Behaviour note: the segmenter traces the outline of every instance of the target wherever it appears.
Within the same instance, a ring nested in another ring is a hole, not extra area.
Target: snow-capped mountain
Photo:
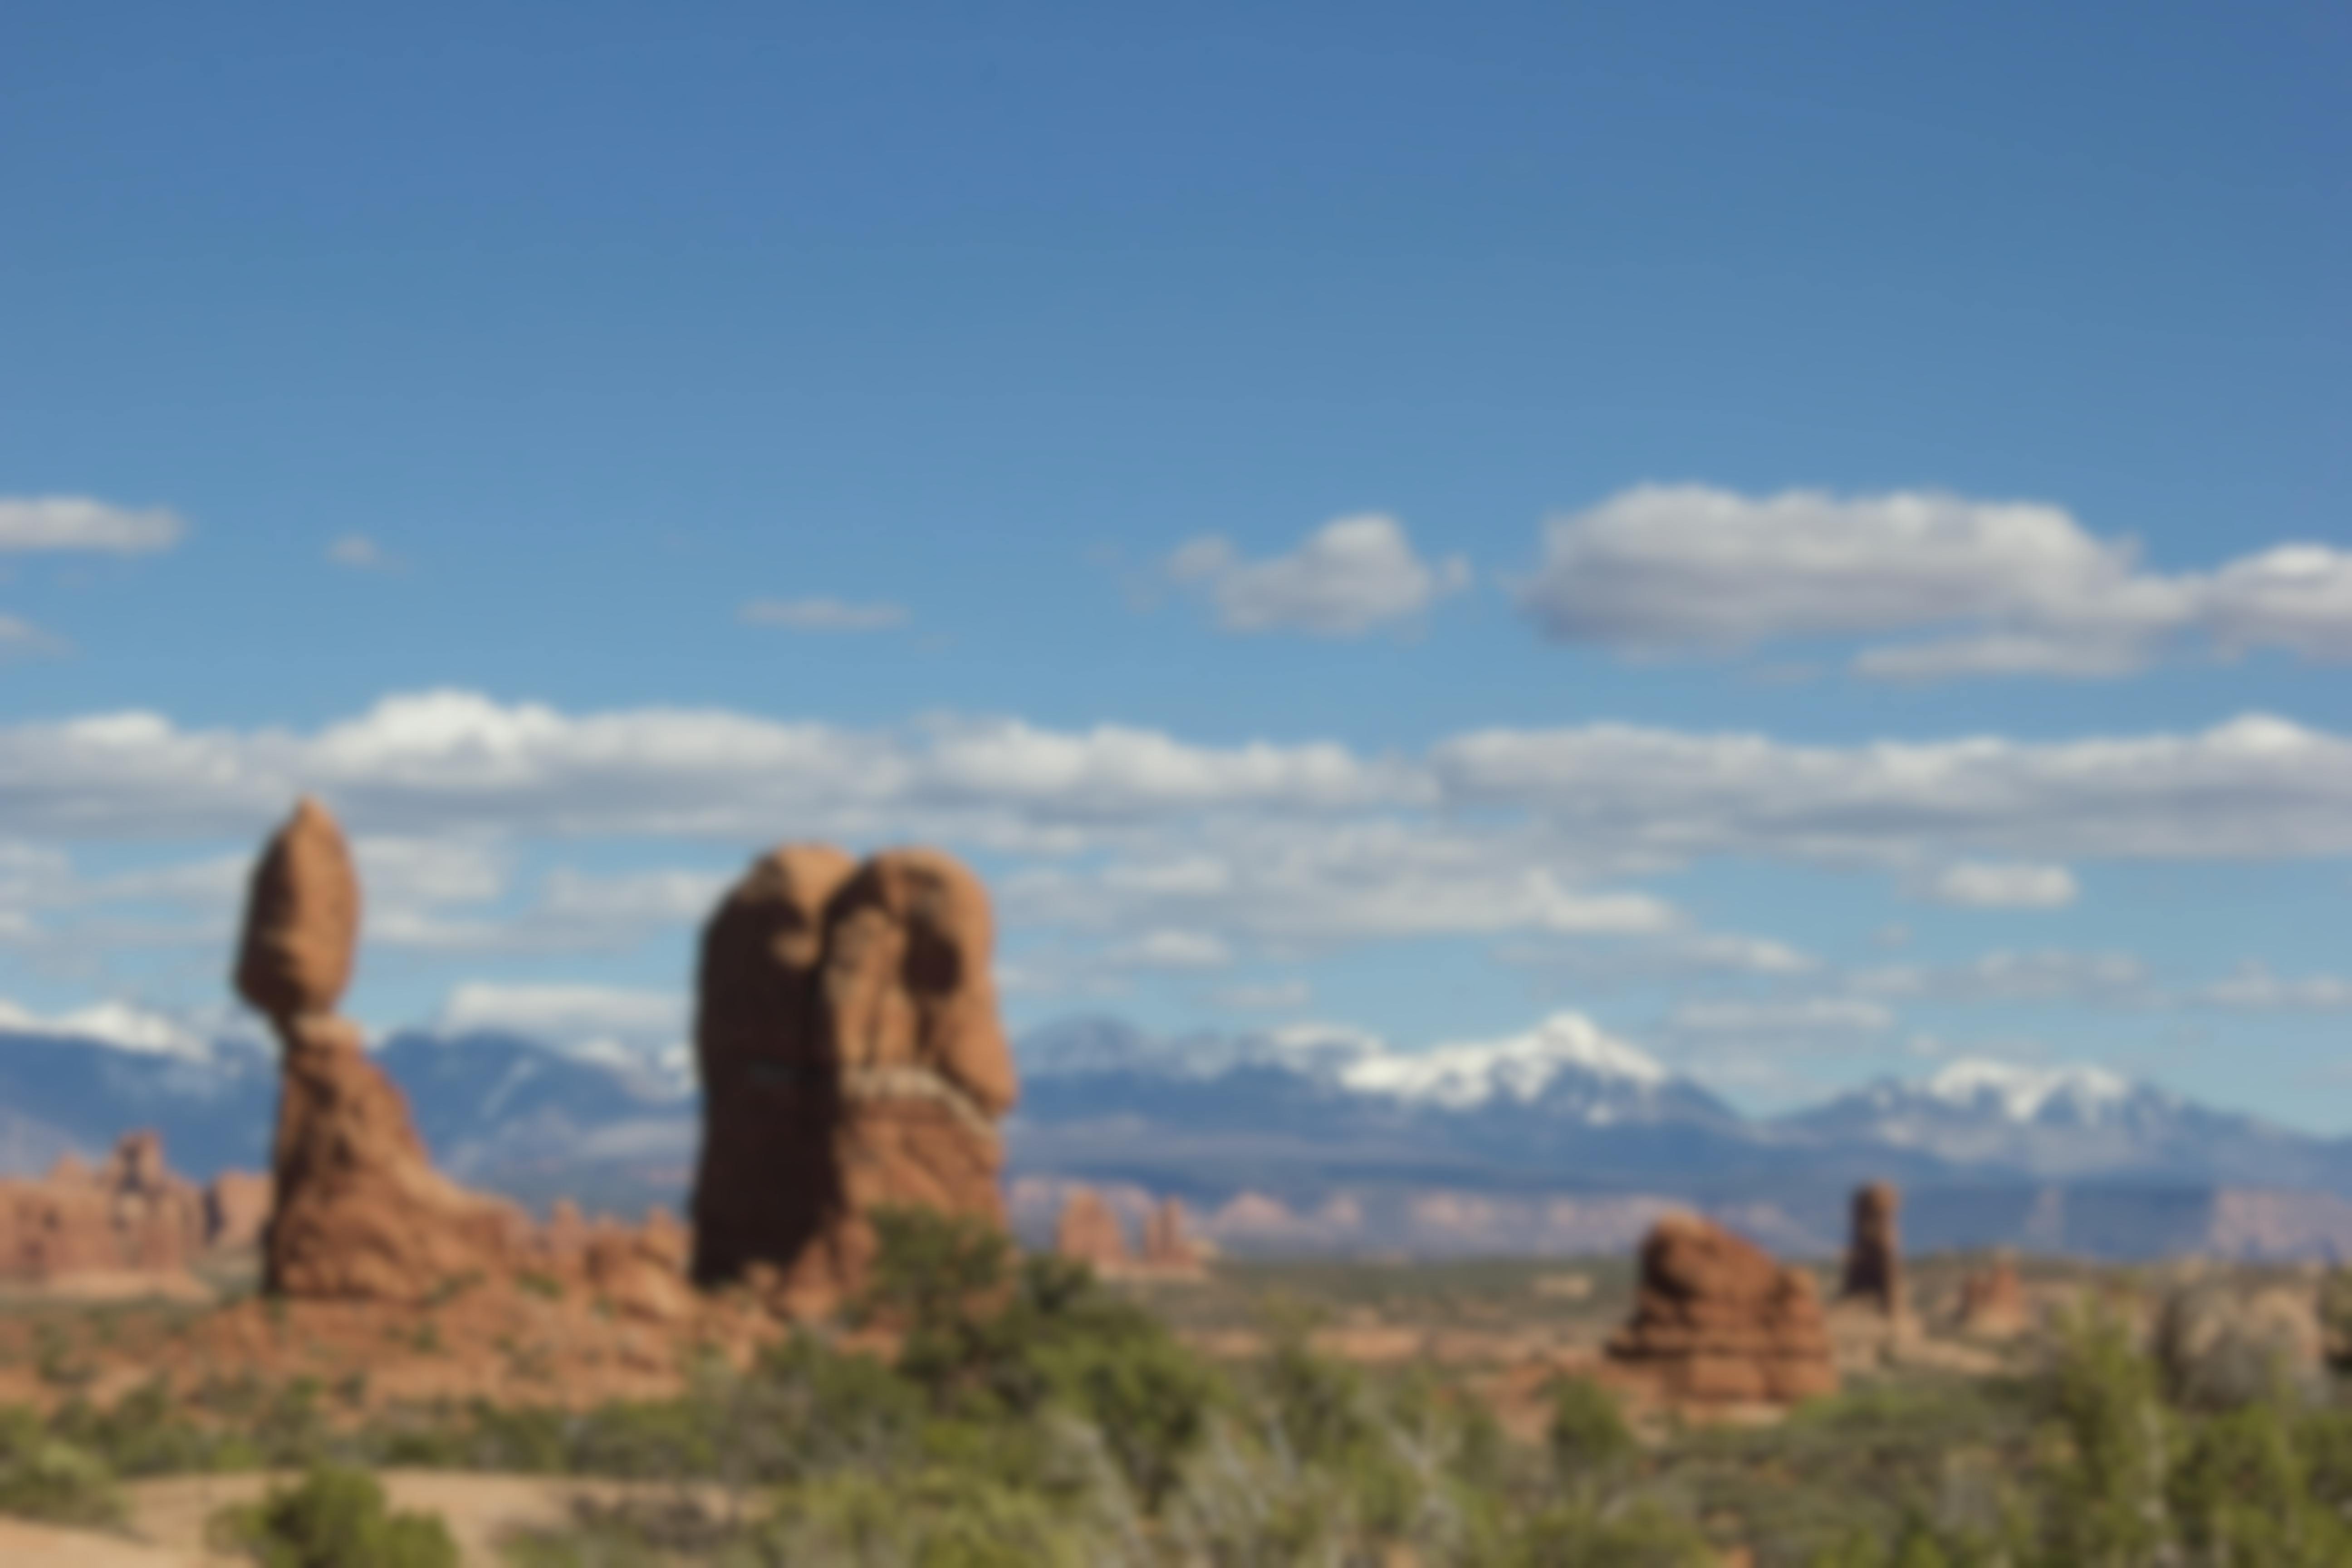
[[[1917,1081],[1882,1079],[1815,1108],[1780,1119],[1776,1127],[1810,1143],[1862,1144],[1928,1155],[1953,1167],[2036,1177],[2240,1182],[2275,1186],[2336,1188],[2352,1176],[2352,1153],[2338,1141],[2314,1139],[2251,1117],[2211,1110],[2105,1069],[2088,1067],[2035,1067],[1966,1058]]]
[[[1906,1232],[1917,1246],[2016,1244],[2138,1257],[2179,1247],[2352,1248],[2352,1145],[2214,1110],[2102,1069],[1957,1061],[1919,1080],[1884,1079],[1796,1114],[1756,1121],[1577,1014],[1557,1014],[1520,1035],[1402,1052],[1363,1032],[1318,1025],[1247,1035],[1155,1037],[1113,1018],[1076,1018],[1032,1031],[1015,1045],[1024,1079],[1020,1106],[1006,1127],[1010,1177],[1042,1192],[1076,1180],[1181,1195],[1205,1216],[1229,1208],[1282,1244],[1496,1251],[1581,1245],[1675,1202],[1711,1207],[1792,1248],[1833,1247],[1853,1184],[1886,1177],[1906,1189]],[[561,1195],[624,1213],[683,1199],[699,1139],[697,1103],[641,1054],[580,1052],[514,1032],[446,1029],[394,1034],[375,1057],[409,1096],[421,1134],[454,1175],[538,1203]],[[265,1163],[278,1086],[274,1048],[245,1027],[219,1032],[121,1009],[49,1020],[0,1016],[0,1174],[34,1172],[68,1151],[93,1157],[134,1126],[162,1131],[173,1164],[192,1174]]]

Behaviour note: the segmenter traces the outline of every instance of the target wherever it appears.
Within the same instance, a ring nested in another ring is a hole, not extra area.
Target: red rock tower
[[[1856,1189],[1853,1198],[1850,1242],[1845,1257],[1840,1300],[1869,1304],[1891,1320],[1901,1316],[1905,1306],[1898,1237],[1899,1193],[1892,1184],[1878,1181]]]
[[[1605,1347],[1611,1360],[1653,1384],[1668,1400],[1695,1404],[1746,1405],[1789,1402],[1832,1392],[1839,1385],[1822,1309],[1811,1275],[1782,1266],[1754,1246],[1696,1215],[1675,1215],[1657,1221],[1641,1247],[1639,1284],[1633,1315]]]
[[[992,991],[992,921],[980,880],[952,857],[922,848],[887,851],[858,866],[824,846],[792,846],[757,860],[706,926],[699,978],[697,1048],[704,1082],[706,1139],[696,1184],[694,1278],[711,1284],[767,1268],[780,1274],[782,1302],[795,1311],[823,1312],[859,1288],[875,1244],[868,1215],[881,1206],[924,1206],[1003,1225],[998,1120],[1013,1105],[1017,1083]]]
[[[321,805],[306,798],[268,844],[253,874],[235,981],[243,997],[268,1016],[283,1047],[280,1101],[273,1151],[274,1203],[264,1236],[264,1286],[272,1294],[347,1300],[416,1300],[456,1276],[493,1268],[509,1253],[527,1222],[512,1206],[467,1192],[439,1176],[414,1127],[404,1098],[366,1055],[358,1027],[333,1013],[353,968],[361,907],[359,881],[341,830]]]
[[[1098,1272],[1108,1273],[1125,1269],[1131,1263],[1124,1233],[1118,1216],[1108,1204],[1091,1187],[1072,1187],[1066,1197],[1056,1225],[1055,1250],[1061,1257],[1089,1265]]]

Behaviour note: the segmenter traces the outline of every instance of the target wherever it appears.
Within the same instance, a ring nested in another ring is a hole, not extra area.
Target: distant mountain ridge
[[[1688,1203],[1730,1216],[1778,1247],[1823,1250],[1836,1244],[1846,1194],[1858,1181],[1890,1178],[1907,1190],[1906,1231],[1915,1246],[2024,1245],[2132,1256],[2182,1248],[2352,1254],[2352,1145],[2203,1107],[2102,1069],[1957,1060],[1917,1080],[1882,1079],[1788,1115],[1755,1120],[1576,1014],[1557,1014],[1517,1036],[1402,1053],[1359,1032],[1326,1027],[1158,1038],[1113,1017],[1066,1018],[1019,1039],[1024,1100],[1005,1131],[1017,1209],[1029,1215],[1073,1181],[1183,1198],[1233,1245],[1354,1250],[1526,1251],[1617,1246],[1663,1206]],[[697,1102],[656,1065],[571,1053],[512,1033],[407,1031],[382,1042],[376,1057],[411,1097],[420,1131],[453,1175],[540,1205],[562,1195],[617,1212],[682,1200],[699,1139]],[[266,1164],[277,1083],[272,1048],[247,1035],[207,1038],[123,1009],[26,1027],[0,1016],[0,1171],[40,1168],[66,1151],[95,1155],[125,1128],[157,1127],[175,1165],[193,1173]]]

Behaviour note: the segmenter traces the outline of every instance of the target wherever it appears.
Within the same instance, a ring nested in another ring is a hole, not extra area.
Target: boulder
[[[1783,1404],[1835,1391],[1838,1383],[1819,1297],[1810,1274],[1780,1265],[1751,1244],[1696,1215],[1672,1215],[1657,1222],[1642,1245],[1636,1304],[1630,1321],[1606,1344],[1608,1357],[1671,1402],[1696,1405]]]
[[[401,1092],[366,1055],[358,1027],[332,1013],[352,972],[359,924],[360,889],[341,829],[321,805],[305,799],[268,846],[254,874],[235,981],[246,999],[268,1016],[282,1047],[281,1092],[273,1152],[273,1206],[264,1239],[264,1288],[273,1294],[335,1300],[416,1301],[431,1295],[448,1280],[502,1269],[528,1235],[528,1222],[515,1206],[460,1189],[435,1171]]]
[[[1901,1317],[1904,1308],[1897,1224],[1900,1202],[1898,1192],[1892,1184],[1877,1181],[1857,1189],[1853,1197],[1851,1234],[1840,1297],[1842,1300],[1867,1305],[1889,1319]]]
[[[1056,1224],[1054,1251],[1062,1258],[1088,1265],[1098,1272],[1108,1273],[1125,1269],[1130,1262],[1125,1236],[1118,1216],[1108,1203],[1091,1188],[1079,1186],[1069,1189]]]
[[[859,1289],[875,1244],[868,1215],[886,1205],[924,1206],[1003,1225],[997,1122],[1015,1100],[1015,1072],[997,1014],[991,972],[993,928],[979,879],[952,858],[923,848],[885,852],[858,866],[823,846],[792,846],[757,860],[716,911],[704,934],[698,997],[697,1051],[704,1077],[706,1142],[696,1181],[694,1278],[704,1284],[749,1277],[756,1264],[792,1312],[824,1312]]]

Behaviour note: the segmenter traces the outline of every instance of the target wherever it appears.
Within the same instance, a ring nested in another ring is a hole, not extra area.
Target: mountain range
[[[1182,1196],[1212,1238],[1236,1249],[1430,1254],[1586,1252],[1626,1247],[1659,1212],[1696,1205],[1794,1253],[1833,1250],[1853,1185],[1887,1178],[1906,1190],[1905,1234],[1915,1247],[2012,1246],[2127,1258],[2190,1250],[2263,1257],[2352,1254],[2352,1144],[2207,1108],[2100,1069],[1957,1060],[1917,1080],[1883,1079],[1790,1115],[1753,1119],[1575,1014],[1559,1014],[1511,1038],[1404,1054],[1346,1029],[1311,1028],[1158,1038],[1112,1017],[1073,1018],[1034,1030],[1017,1043],[1024,1092],[1006,1135],[1015,1222],[1038,1233],[1072,1182],[1097,1185],[1130,1208],[1152,1194]],[[421,1133],[453,1175],[537,1205],[568,1194],[588,1208],[629,1211],[683,1200],[699,1134],[692,1086],[648,1063],[571,1054],[515,1034],[407,1031],[381,1042],[376,1058],[409,1094]],[[265,1166],[277,1081],[272,1047],[247,1034],[207,1038],[117,1009],[29,1028],[0,1018],[0,1172],[38,1170],[64,1152],[96,1153],[124,1128],[158,1128],[174,1165],[192,1173]]]

